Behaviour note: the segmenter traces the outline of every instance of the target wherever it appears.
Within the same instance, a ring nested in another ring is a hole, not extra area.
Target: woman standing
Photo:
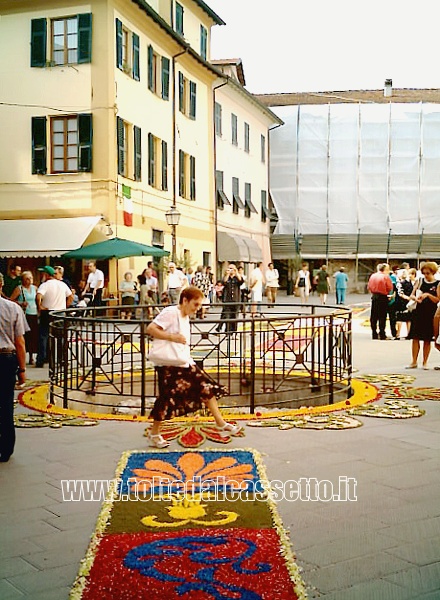
[[[327,271],[327,265],[322,265],[316,276],[317,291],[320,297],[321,302],[322,306],[326,304],[327,296],[330,290],[330,282],[329,275]]]
[[[120,283],[119,287],[119,291],[121,295],[121,301],[123,306],[129,306],[133,307],[136,302],[137,291],[138,292],[136,283],[133,279],[132,273],[127,271],[124,275],[124,280]],[[126,318],[127,320],[131,319],[132,314],[132,310],[128,308],[127,312],[123,311],[122,310],[121,315],[122,319]]]
[[[29,354],[29,365],[34,364],[33,354],[36,354],[38,349],[38,313],[36,299],[37,288],[33,283],[33,274],[29,271],[22,272],[22,283],[14,289],[10,299],[21,305],[25,313],[30,330],[25,333],[25,339],[26,349]]]
[[[240,305],[241,297],[241,286],[243,282],[235,264],[230,263],[226,271],[223,281],[223,285],[222,300],[223,304],[222,311],[219,323],[215,330],[220,333],[224,324],[225,324],[227,332],[237,332],[237,317]]]
[[[433,320],[437,304],[440,300],[440,283],[434,278],[438,268],[437,263],[431,262],[427,262],[422,265],[421,270],[423,278],[418,280],[414,286],[410,299],[414,299],[417,303],[417,307],[413,313],[411,328],[408,336],[412,341],[412,363],[406,368],[417,368],[417,363],[420,346],[420,341],[423,341],[423,368],[428,369],[427,363],[431,348],[431,344],[434,334]]]
[[[223,437],[239,434],[243,427],[225,422],[218,407],[217,398],[225,394],[225,389],[214,381],[196,365],[187,352],[188,362],[182,366],[156,366],[159,394],[150,415],[154,421],[149,433],[150,445],[160,448],[166,448],[169,444],[160,434],[161,425],[164,420],[183,415],[201,409],[203,405],[207,406],[214,418],[220,434]],[[179,304],[166,307],[148,326],[146,331],[151,337],[175,343],[182,346],[182,353],[186,352],[184,347],[190,345],[190,322],[189,317],[197,312],[202,306],[204,295],[200,289],[191,286],[181,292]]]
[[[310,273],[308,263],[302,262],[302,267],[299,271],[295,284],[295,289],[298,290],[302,303],[306,303],[308,299],[311,287]]]

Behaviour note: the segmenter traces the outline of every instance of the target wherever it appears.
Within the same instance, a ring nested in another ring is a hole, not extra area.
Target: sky
[[[440,88],[438,24],[433,12],[437,3],[433,0],[420,0],[416,3],[404,2],[396,0],[206,0],[207,4],[226,22],[225,26],[212,27],[211,59],[242,58],[247,89],[253,93],[328,91],[340,91],[352,89],[381,89],[388,78],[393,79],[393,88]]]

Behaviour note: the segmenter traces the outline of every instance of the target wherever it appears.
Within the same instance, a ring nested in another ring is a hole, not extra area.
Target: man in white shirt
[[[251,313],[255,314],[258,307],[258,311],[261,312],[261,308],[263,292],[263,286],[265,282],[264,278],[263,269],[263,263],[259,262],[250,275],[249,288],[251,292]]]
[[[181,290],[188,286],[188,281],[185,275],[181,270],[177,269],[174,262],[170,262],[168,266],[169,266],[169,271],[167,283],[167,289],[171,304],[178,304],[179,302]]]
[[[86,296],[90,298],[90,306],[102,306],[102,296],[104,285],[104,274],[101,270],[97,269],[95,261],[90,261],[88,264],[89,273],[86,285],[82,294],[83,297]]]
[[[268,307],[271,307],[271,305],[275,304],[277,293],[279,286],[279,274],[277,269],[275,269],[272,262],[268,264],[268,268],[265,275],[266,279],[266,291]]]
[[[159,304],[158,291],[158,281],[157,277],[154,276],[153,271],[152,269],[148,267],[145,271],[146,284],[151,291],[152,291],[154,295],[154,299],[155,303]]]
[[[42,272],[44,280],[37,290],[36,301],[39,317],[39,334],[37,358],[35,366],[39,368],[43,367],[46,357],[49,334],[50,311],[55,310],[63,310],[69,307],[73,300],[73,295],[71,289],[63,282],[55,277],[56,273],[52,266],[47,266],[37,269]]]

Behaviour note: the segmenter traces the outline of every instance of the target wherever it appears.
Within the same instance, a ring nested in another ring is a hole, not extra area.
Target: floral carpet
[[[181,451],[138,451],[124,453],[118,466],[114,483],[102,508],[92,540],[70,595],[71,600],[149,600],[189,598],[193,600],[300,600],[306,597],[305,589],[293,557],[291,547],[274,503],[269,494],[266,473],[259,454],[251,449]]]

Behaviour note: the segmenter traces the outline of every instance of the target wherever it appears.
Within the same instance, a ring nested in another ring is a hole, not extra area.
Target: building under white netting
[[[413,264],[424,258],[440,259],[440,90],[395,90],[387,86],[385,90],[336,92],[311,94],[280,94],[260,96],[286,124],[272,131],[270,139],[270,192],[279,219],[273,237],[272,250],[274,259],[289,259],[300,250],[303,257],[316,262],[351,262],[357,278],[360,266],[371,271],[373,261],[386,260],[397,263],[406,260]]]

